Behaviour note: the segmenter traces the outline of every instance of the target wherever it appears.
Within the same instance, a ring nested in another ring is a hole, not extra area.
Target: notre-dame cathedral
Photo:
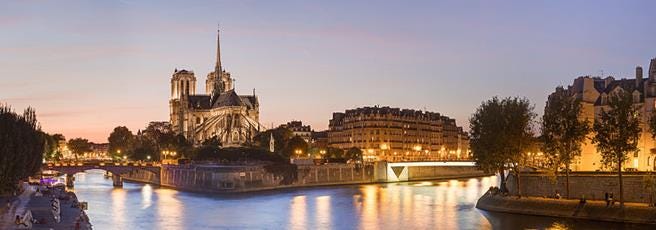
[[[206,94],[196,94],[196,78],[193,71],[187,70],[175,70],[171,79],[170,118],[170,122],[174,131],[185,136],[191,142],[197,144],[201,143],[205,140],[216,137],[220,140],[223,146],[238,146],[249,143],[260,130],[259,117],[259,102],[254,90],[252,95],[237,95],[234,89],[234,81],[229,73],[222,68],[220,52],[220,34],[218,30],[217,39],[216,63],[213,72],[207,73],[206,86]]]

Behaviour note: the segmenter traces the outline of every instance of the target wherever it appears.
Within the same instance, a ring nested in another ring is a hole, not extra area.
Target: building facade
[[[259,102],[254,89],[252,95],[238,95],[234,88],[234,80],[228,72],[221,66],[220,43],[220,32],[217,30],[217,39],[216,62],[213,72],[207,74],[205,94],[196,94],[196,78],[193,71],[185,70],[175,70],[171,79],[171,91],[169,103],[170,107],[170,121],[173,131],[184,136],[193,143],[198,144],[210,138],[217,137],[221,142],[223,146],[237,146],[249,143],[260,130],[259,115]]]
[[[403,161],[420,161],[468,159],[470,155],[468,134],[463,131],[462,127],[458,127],[454,119],[432,112],[424,112],[415,110],[384,107],[365,107],[334,113],[329,123],[328,138],[328,146],[346,150],[354,147],[363,150],[364,161],[379,161],[383,160],[392,162]]]
[[[579,119],[586,119],[591,123],[601,116],[602,109],[607,109],[608,98],[616,93],[629,91],[633,96],[635,106],[639,108],[642,132],[638,144],[639,151],[629,156],[629,160],[624,163],[625,168],[632,168],[640,170],[652,170],[656,169],[654,164],[656,155],[651,153],[655,150],[656,144],[649,131],[648,123],[649,119],[656,107],[656,58],[651,60],[647,78],[643,78],[643,68],[637,65],[634,79],[616,79],[610,76],[604,78],[600,77],[583,76],[575,79],[572,85],[568,86],[568,90],[581,100],[582,106],[582,112]],[[602,170],[606,169],[601,163],[602,158],[600,153],[591,141],[594,134],[592,132],[585,142],[582,147],[582,153],[572,166],[572,170],[583,171],[589,171]]]
[[[309,125],[303,125],[302,121],[291,121],[285,124],[281,125],[280,126],[280,127],[289,129],[292,133],[294,136],[298,136],[300,137],[308,143],[311,143],[312,131],[311,126]]]

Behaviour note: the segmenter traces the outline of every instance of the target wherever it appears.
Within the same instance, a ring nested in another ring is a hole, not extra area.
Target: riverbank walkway
[[[78,229],[82,230],[91,229],[88,219],[84,213],[77,205],[77,198],[71,193],[67,193],[61,189],[48,189],[42,186],[32,186],[24,184],[22,193],[15,198],[8,198],[11,203],[11,207],[7,210],[6,203],[6,199],[2,201],[2,208],[0,222],[0,229],[5,229],[9,230],[18,229],[25,229],[15,224],[16,215],[23,216],[29,209],[35,222],[30,229],[38,230],[61,229]],[[55,197],[60,200],[60,211],[61,220],[56,223],[52,213],[52,201]]]
[[[644,224],[656,224],[656,207],[651,207],[647,204],[643,203],[625,203],[624,207],[620,206],[619,201],[612,205],[607,206],[605,201],[601,200],[587,200],[583,203],[578,199],[560,199],[537,197],[529,197],[505,196],[488,192],[478,200],[476,207],[487,211],[532,215],[558,217],[604,221]]]

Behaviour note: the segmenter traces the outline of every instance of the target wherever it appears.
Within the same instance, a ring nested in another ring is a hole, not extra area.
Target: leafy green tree
[[[183,135],[176,135],[174,136],[175,140],[175,148],[178,153],[180,153],[180,157],[185,158],[189,158],[193,151],[193,144],[188,141]],[[218,146],[221,146],[221,143],[219,141]]]
[[[115,155],[115,157],[123,157],[120,155],[132,155],[133,153],[135,141],[135,137],[131,131],[127,127],[123,126],[119,126],[115,128],[110,134],[108,138],[109,145],[108,150],[111,155]]]
[[[511,172],[515,174],[518,192],[521,197],[520,182],[520,169],[526,161],[526,151],[533,143],[532,120],[535,116],[532,107],[527,99],[519,98],[507,98],[500,100],[497,96],[487,101],[484,101],[470,119],[470,128],[471,132],[470,143],[471,150],[478,167],[487,172],[498,172],[501,177],[501,190],[507,191],[506,184],[505,169],[512,169]]]
[[[45,139],[36,119],[36,114],[33,108],[28,108],[24,111],[23,115],[19,115],[12,111],[10,107],[5,105],[0,105],[0,194],[6,194],[16,190],[18,181],[33,175],[40,170],[42,162],[45,145]]]
[[[620,204],[624,206],[622,171],[622,165],[628,158],[628,154],[633,153],[638,151],[637,146],[641,131],[640,124],[640,116],[638,107],[634,106],[633,97],[630,92],[622,91],[611,94],[608,98],[608,108],[603,108],[599,119],[595,121],[593,127],[595,134],[593,140],[601,154],[603,164],[617,171],[618,175],[620,191]]]
[[[326,151],[327,151],[326,156],[324,156],[328,159],[343,159],[345,155],[345,154],[344,150],[337,148],[332,147],[328,147]]]
[[[541,126],[543,145],[543,151],[547,157],[557,176],[560,167],[565,166],[566,182],[566,197],[569,198],[570,190],[569,176],[571,164],[575,158],[581,155],[581,147],[587,136],[590,131],[590,126],[587,120],[578,118],[582,111],[582,106],[580,100],[574,97],[574,95],[562,87],[557,87],[555,92],[550,95],[547,100],[542,119],[542,128]]]
[[[256,146],[265,149],[269,150],[270,139],[273,134],[274,140],[274,152],[280,153],[285,147],[287,142],[289,142],[294,136],[291,130],[283,127],[277,127],[279,128],[271,129],[267,130],[258,134],[254,137],[254,142]]]
[[[42,131],[42,135],[45,141],[44,150],[44,159],[48,161],[53,160],[57,160],[61,159],[62,155],[62,154],[59,148],[59,144],[60,142],[65,140],[64,136],[61,134],[55,134],[51,135],[47,133],[43,132]]]
[[[77,161],[78,157],[78,156],[91,151],[91,144],[87,139],[79,138],[75,138],[68,141],[67,146],[69,149],[74,155]]]
[[[173,132],[169,123],[167,122],[150,122],[144,130],[138,132],[135,138],[135,149],[131,157],[132,159],[139,160],[144,160],[149,156],[154,160],[159,160],[162,151],[174,151],[178,153],[177,157],[190,157],[193,153],[192,144],[181,135],[177,135]]]
[[[307,142],[302,138],[298,136],[294,136],[286,143],[281,153],[283,157],[287,158],[298,155],[296,152],[297,151],[301,152],[299,153],[304,155],[308,154],[308,150],[309,146]]]
[[[363,160],[363,153],[361,149],[354,147],[351,148],[347,150],[345,158],[356,161],[357,162],[362,162]]]

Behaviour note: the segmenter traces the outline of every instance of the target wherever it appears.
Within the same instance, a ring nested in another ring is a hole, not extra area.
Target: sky
[[[541,115],[547,95],[560,85],[570,85],[576,76],[601,74],[633,79],[636,64],[648,69],[649,59],[656,57],[656,1],[246,1],[69,1],[24,0],[0,2],[0,101],[19,111],[29,106],[34,107],[43,130],[52,133],[62,133],[68,138],[82,137],[97,142],[105,142],[113,127],[124,125],[134,132],[145,127],[149,121],[169,120],[170,77],[175,68],[192,70],[196,73],[198,93],[203,93],[206,74],[214,69],[217,23],[221,28],[222,67],[232,73],[238,94],[251,94],[254,87],[260,101],[260,122],[268,127],[298,119],[318,130],[326,129],[332,113],[358,107],[379,105],[433,111],[453,118],[467,130],[469,118],[481,102],[494,96],[518,96],[528,98],[535,107],[535,112]]]

